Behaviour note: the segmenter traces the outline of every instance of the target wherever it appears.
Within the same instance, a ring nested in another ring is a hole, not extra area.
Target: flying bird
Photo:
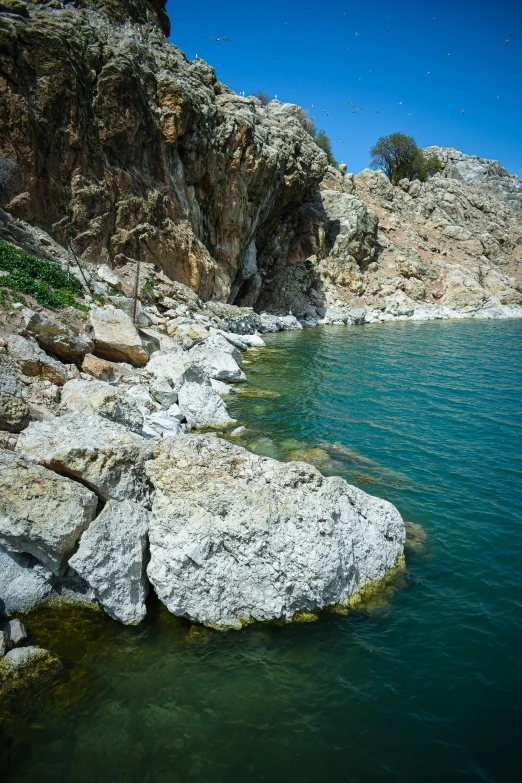
[[[325,110],[321,110],[323,112],[321,113],[325,113],[328,117],[329,113],[329,112]]]
[[[463,116],[465,113],[464,107],[463,109],[461,106],[460,111]]]
[[[375,111],[378,115],[379,111],[376,107]]]
[[[507,48],[509,44],[512,36],[512,31],[509,35],[509,36],[506,40],[505,44]]]
[[[209,36],[205,36],[205,38],[214,40],[217,42],[222,41],[226,41],[230,42],[232,40],[228,37],[219,37]]]
[[[356,30],[355,32],[355,35],[358,36],[359,36],[359,34]]]
[[[349,101],[348,100],[348,105],[352,106],[350,107],[355,107],[355,105]]]
[[[182,21],[182,18],[174,17],[173,20],[178,21]]]
[[[339,143],[344,143],[343,140],[339,140]]]
[[[426,71],[426,75],[428,75],[432,72],[431,71],[428,71],[427,73]]]
[[[359,108],[355,109],[353,113],[356,113],[362,110],[362,108]]]
[[[385,31],[389,33],[390,31],[390,29],[389,28],[385,28]]]
[[[447,56],[451,56],[452,53],[447,53]]]
[[[499,99],[500,96],[498,95],[497,94],[496,99]]]
[[[403,105],[403,102],[401,101],[400,103],[399,101],[397,105]]]

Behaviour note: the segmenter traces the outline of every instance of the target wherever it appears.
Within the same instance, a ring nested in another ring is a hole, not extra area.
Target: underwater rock
[[[251,620],[292,619],[297,612],[313,610],[346,601],[366,583],[384,576],[402,554],[406,531],[400,513],[389,502],[370,496],[338,477],[326,478],[306,463],[282,463],[253,454],[238,446],[210,436],[183,436],[160,443],[154,460],[147,463],[147,473],[156,490],[151,516],[149,578],[162,602],[174,614],[217,628],[238,628]]]

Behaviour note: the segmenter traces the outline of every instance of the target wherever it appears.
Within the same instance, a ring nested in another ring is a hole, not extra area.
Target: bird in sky
[[[399,101],[397,105],[403,105],[403,102],[401,101],[400,103]]]
[[[214,40],[217,42],[222,41],[226,41],[230,42],[232,40],[228,37],[219,37],[209,36],[205,36],[205,38]]]
[[[461,106],[460,111],[463,116],[465,113],[464,107],[463,109]]]
[[[339,143],[344,143],[343,140],[339,140]]]
[[[408,116],[412,116],[412,112],[411,114],[409,111]]]
[[[385,31],[389,33],[390,31],[390,29],[389,28],[385,28]]]
[[[512,36],[512,32],[511,32],[506,40],[505,44],[507,48],[509,44]]]
[[[327,115],[325,116],[329,116],[329,112],[325,110],[321,110],[323,114],[324,113]]]
[[[355,32],[355,36],[359,36],[359,34],[356,30]]]
[[[178,21],[182,21],[182,18],[174,17],[173,20]]]
[[[499,99],[500,96],[498,95],[497,94],[496,99]]]
[[[432,72],[431,71],[428,71],[427,73],[426,71],[426,75],[428,75]]]
[[[447,53],[447,56],[451,56],[452,53]]]
[[[355,105],[349,101],[348,100],[348,105],[349,105],[354,108],[355,108]]]
[[[353,113],[356,113],[362,110],[362,108],[359,108],[355,109]]]
[[[280,64],[280,61],[267,61],[267,63],[272,64]]]
[[[378,115],[379,111],[376,107],[375,111]]]

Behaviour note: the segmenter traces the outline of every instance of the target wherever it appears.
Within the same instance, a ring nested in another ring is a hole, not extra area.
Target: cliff
[[[319,248],[320,236],[303,207],[326,172],[326,158],[301,126],[302,109],[274,101],[264,108],[256,98],[238,96],[218,80],[213,69],[202,60],[191,61],[165,38],[169,28],[163,0],[34,0],[30,2],[0,3],[0,150],[18,161],[21,175],[17,195],[7,207],[10,214],[49,232],[63,246],[68,240],[86,264],[107,264],[132,275],[137,258],[192,288],[205,299],[256,301],[263,284],[263,277],[274,264],[302,261]]]

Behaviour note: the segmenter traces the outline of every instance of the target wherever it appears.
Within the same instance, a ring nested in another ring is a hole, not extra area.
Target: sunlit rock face
[[[177,47],[167,41],[168,23],[163,0],[79,0],[51,5],[44,1],[27,4],[27,13],[0,13],[0,93],[0,148],[18,161],[21,176],[18,191],[7,209],[15,215],[44,229],[64,245],[70,238],[82,261],[113,266],[123,280],[136,259],[154,264],[173,279],[188,285],[206,299],[257,298],[262,286],[263,264],[272,263],[265,253],[278,226],[278,264],[306,258],[317,227],[307,226],[311,241],[302,236],[301,204],[312,195],[326,170],[326,158],[303,128],[299,108],[273,100],[266,108],[256,98],[239,96],[217,80],[214,70],[202,60],[189,61]]]

